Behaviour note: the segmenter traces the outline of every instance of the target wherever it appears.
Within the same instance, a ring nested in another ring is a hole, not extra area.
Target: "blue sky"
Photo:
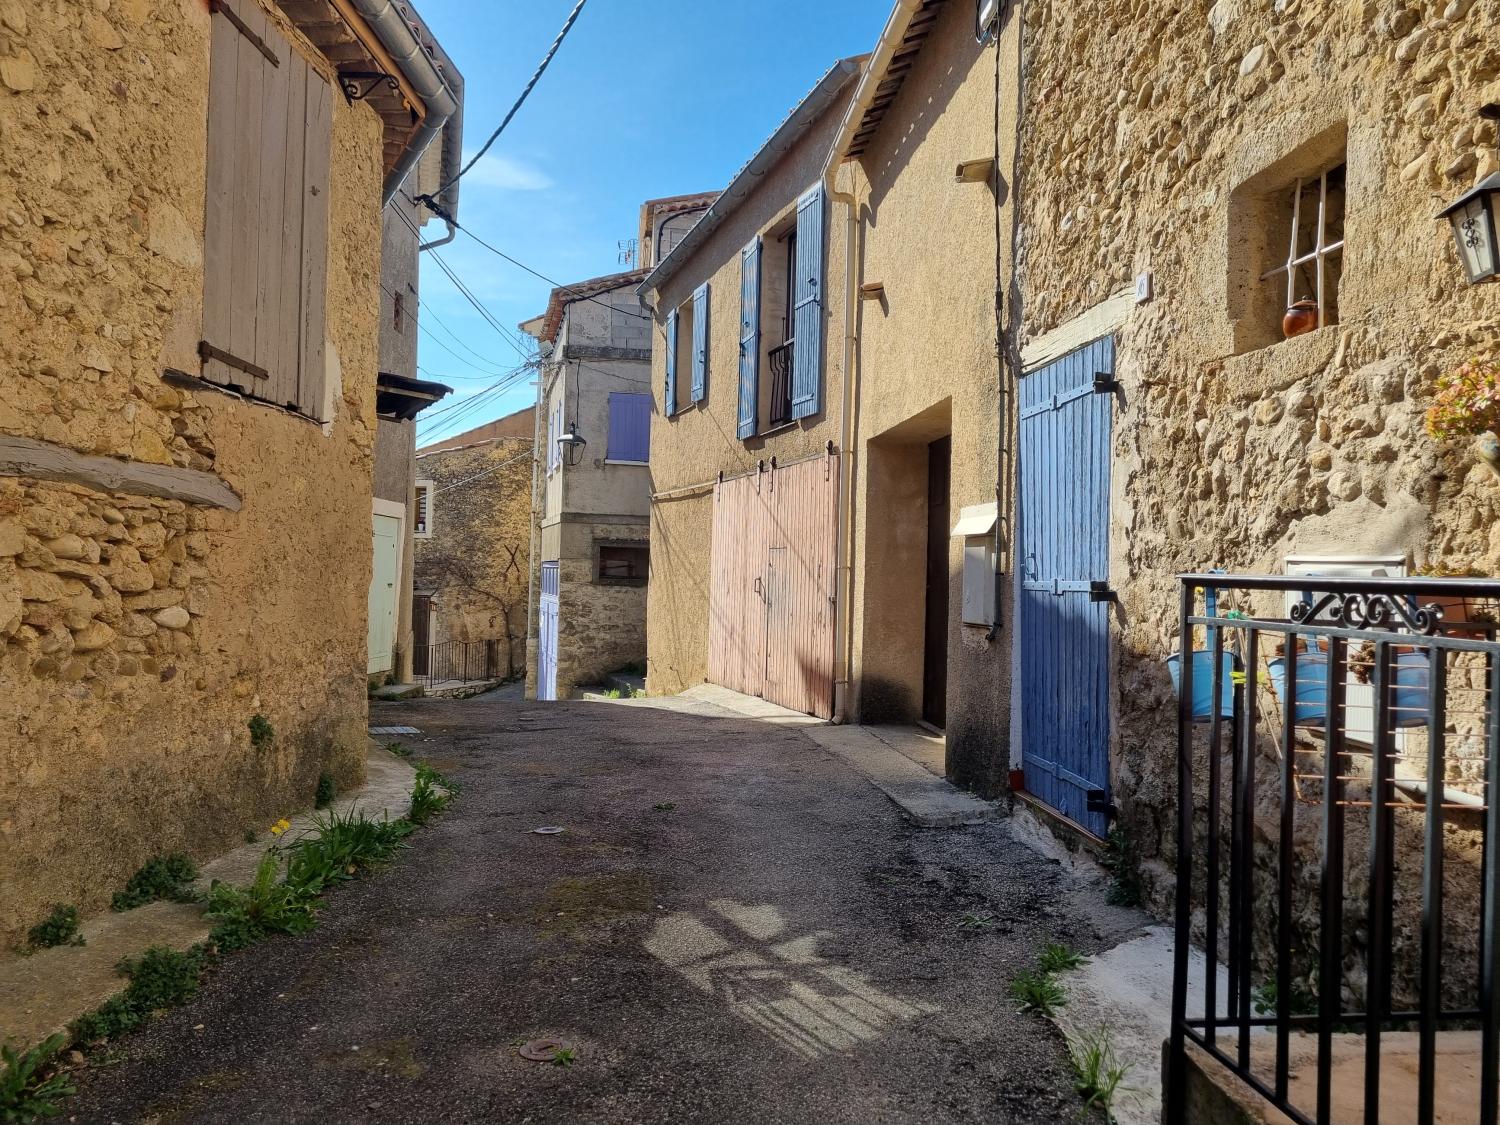
[[[620,270],[618,243],[634,236],[640,205],[645,199],[721,188],[836,59],[870,51],[890,10],[885,0],[764,0],[756,5],[720,0],[590,0],[543,80],[489,154],[463,181],[459,220],[485,240],[542,273],[565,284]],[[473,152],[499,123],[571,10],[575,0],[416,0],[423,17],[465,76],[466,89],[465,149]],[[458,398],[480,392],[521,361],[518,351],[469,304],[428,253],[423,256],[421,291],[425,329],[419,344],[422,376],[445,382],[457,391],[421,425],[423,441],[464,430],[532,403],[536,391],[523,380],[513,390],[452,408]],[[461,233],[456,242],[437,252],[482,304],[523,343],[514,326],[543,310],[552,287],[495,256]],[[426,228],[429,238],[442,230],[435,222]]]

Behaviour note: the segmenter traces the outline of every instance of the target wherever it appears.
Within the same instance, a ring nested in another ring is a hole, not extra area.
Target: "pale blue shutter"
[[[742,308],[740,336],[738,437],[743,439],[756,435],[758,419],[758,390],[760,338],[761,241],[758,236],[742,253]]]
[[[676,400],[675,396],[678,335],[678,311],[674,309],[668,312],[666,322],[665,393],[664,413],[669,416],[676,412]]]
[[[693,299],[693,339],[691,400],[696,404],[706,398],[709,329],[709,286],[706,282],[694,292]]]
[[[823,368],[823,296],[825,265],[824,227],[825,193],[821,183],[799,199],[796,224],[796,273],[794,281],[794,324],[792,417],[797,420],[820,412]]]

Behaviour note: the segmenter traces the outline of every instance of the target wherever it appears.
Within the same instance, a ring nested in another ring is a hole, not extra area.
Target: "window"
[[[826,247],[824,240],[826,197],[821,183],[798,199],[794,218],[787,219],[781,232],[757,238],[742,251],[738,436],[743,439],[816,414],[822,410],[823,318]]]
[[[325,313],[332,88],[278,31],[255,0],[220,0],[212,14],[205,224],[203,331],[199,346],[203,379],[317,418],[324,416]]]
[[[649,544],[642,542],[620,541],[595,542],[595,571],[597,584],[624,585],[645,585],[649,573]]]
[[[1260,281],[1270,285],[1274,301],[1285,298],[1282,308],[1289,311],[1300,303],[1312,302],[1309,312],[1318,328],[1338,322],[1338,293],[1341,277],[1344,240],[1345,167],[1342,163],[1306,180],[1298,179],[1285,197],[1281,227],[1287,234],[1284,263],[1263,273]]]
[[[607,462],[644,464],[649,461],[651,398],[649,394],[614,392],[609,394],[609,422]]]
[[[417,539],[428,539],[432,538],[433,524],[432,518],[433,512],[434,482],[430,480],[419,480],[414,483],[414,495],[413,536]]]
[[[562,452],[559,440],[564,433],[563,424],[563,403],[559,401],[554,404],[549,417],[547,462],[549,474],[561,468],[562,461]]]

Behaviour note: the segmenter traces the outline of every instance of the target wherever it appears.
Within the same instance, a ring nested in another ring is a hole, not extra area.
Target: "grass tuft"
[[[1050,974],[1077,970],[1087,963],[1087,958],[1062,943],[1051,942],[1044,947],[1038,959],[1038,967],[1042,972]]]
[[[275,734],[273,726],[264,715],[257,713],[248,722],[252,747],[258,751],[263,751],[269,748],[274,742]]]
[[[371,820],[355,809],[344,814],[330,813],[315,820],[316,834],[303,837],[287,848],[289,858],[286,883],[301,896],[310,898],[337,884],[351,880],[362,871],[387,860],[407,845],[403,842],[417,826],[409,820]]]
[[[124,912],[162,899],[178,902],[197,902],[198,895],[191,885],[198,875],[195,863],[182,853],[150,858],[131,878],[124,889],[113,896],[112,909],[117,912]]]
[[[210,890],[205,914],[215,923],[209,939],[218,952],[229,952],[243,948],[273,934],[303,934],[314,928],[317,922],[313,897],[286,883],[278,881],[282,863],[280,855],[272,849],[262,857],[253,881],[245,887],[215,881]]]
[[[431,767],[421,763],[417,767],[408,818],[414,825],[425,825],[433,816],[445,810],[459,791],[459,786]]]
[[[1123,830],[1116,826],[1109,831],[1104,854],[1099,862],[1112,876],[1110,885],[1106,891],[1106,901],[1112,905],[1127,907],[1141,906],[1144,894],[1137,868],[1134,849]]]
[[[1018,1002],[1020,1012],[1034,1012],[1050,1017],[1066,1004],[1067,996],[1062,986],[1050,973],[1025,969],[1014,978],[1010,986],[1011,996]]]
[[[330,774],[324,772],[319,775],[316,787],[314,805],[316,809],[323,809],[332,804],[336,797],[336,789],[334,781]]]
[[[50,948],[68,944],[81,946],[86,943],[79,932],[79,915],[76,907],[69,905],[56,905],[46,919],[31,928],[28,933],[28,942],[32,949]]]
[[[1113,1120],[1112,1108],[1115,1096],[1128,1069],[1128,1064],[1120,1064],[1108,1031],[1102,1027],[1092,1032],[1070,1036],[1068,1040],[1069,1055],[1075,1074],[1075,1089],[1084,1102],[1086,1108],[1098,1107],[1104,1110],[1108,1122]]]
[[[19,1052],[8,1046],[0,1047],[0,1122],[21,1123],[54,1116],[60,1112],[57,1101],[76,1092],[66,1075],[57,1068],[56,1057],[68,1043],[68,1036],[58,1033],[30,1049]]]

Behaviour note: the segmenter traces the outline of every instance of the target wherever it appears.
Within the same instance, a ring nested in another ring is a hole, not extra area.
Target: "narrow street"
[[[305,937],[276,939],[225,960],[193,1000],[93,1060],[64,1114],[75,1121],[934,1122],[1046,1122],[1084,1120],[1061,1037],[1045,1019],[1016,1012],[1007,984],[1052,939],[1092,952],[1109,936],[1068,875],[1012,840],[1001,824],[946,830],[910,829],[887,798],[797,730],[744,719],[585,703],[531,705],[492,696],[465,701],[428,700],[374,707],[371,725],[410,724],[423,732],[403,741],[463,786],[462,799],[393,866],[330,896],[320,928]],[[577,1057],[570,1066],[525,1061],[517,1048],[543,1036],[565,1040]]]

